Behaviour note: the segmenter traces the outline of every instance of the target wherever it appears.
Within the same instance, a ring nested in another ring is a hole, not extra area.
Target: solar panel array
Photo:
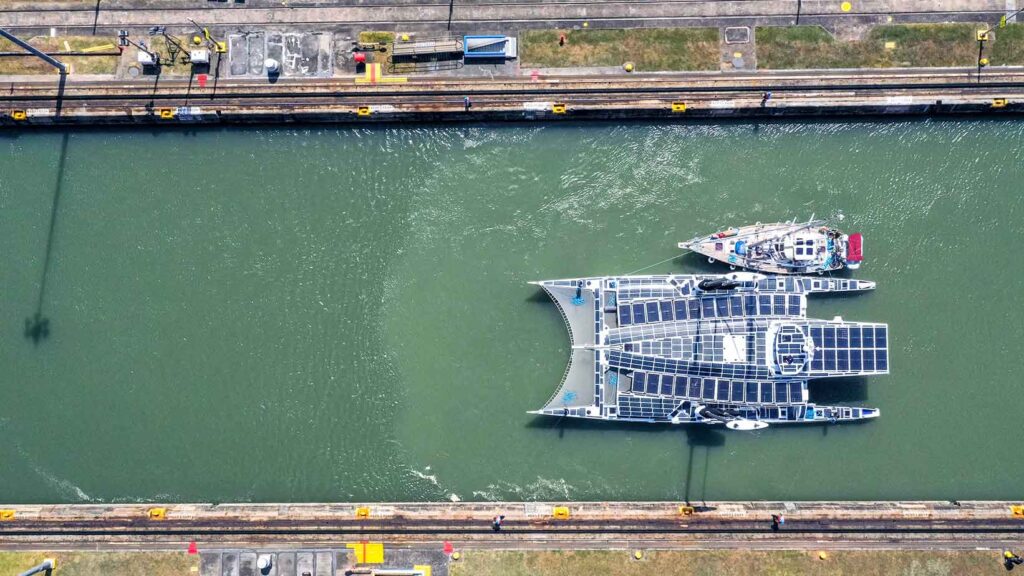
[[[767,294],[757,295],[747,294],[745,295],[725,295],[666,300],[656,300],[628,303],[619,298],[618,321],[620,327],[646,323],[758,316],[790,316],[797,317],[803,315],[802,295],[796,294]]]
[[[849,324],[836,326],[823,323],[817,323],[805,328],[809,333],[815,348],[810,366],[811,375],[841,372],[861,373],[866,372],[888,372],[887,325],[865,325]]]
[[[770,382],[735,380],[643,372],[632,373],[630,393],[634,395],[646,395],[698,400],[707,403],[712,402],[738,404],[768,403],[782,404],[802,403],[805,381],[788,381]]]

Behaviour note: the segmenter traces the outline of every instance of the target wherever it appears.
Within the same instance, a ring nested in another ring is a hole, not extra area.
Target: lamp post
[[[449,11],[447,23],[447,30],[450,31],[451,29],[451,23],[453,15],[454,5],[454,0],[449,0]]]

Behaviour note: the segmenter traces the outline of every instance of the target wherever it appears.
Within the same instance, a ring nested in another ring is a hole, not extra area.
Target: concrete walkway
[[[376,25],[389,28],[418,28],[447,25],[449,7],[446,3],[416,4],[385,2],[377,6],[345,5],[291,7],[286,1],[276,8],[241,5],[215,4],[210,7],[182,8],[178,1],[161,8],[128,9],[99,7],[99,12],[83,7],[73,10],[33,10],[0,12],[0,27],[15,29],[55,27],[62,31],[72,28],[109,31],[127,27],[169,26],[173,29],[190,29],[187,18],[194,18],[206,25],[224,28],[245,28],[268,26]],[[452,27],[481,31],[507,31],[521,28],[581,25],[584,20],[594,27],[709,26],[768,24],[782,25],[795,23],[797,1],[763,0],[723,0],[715,2],[545,2],[456,4],[452,16]],[[892,21],[995,20],[1008,9],[1008,0],[852,0],[846,12],[839,0],[804,0],[800,3],[801,23],[815,23],[823,18],[867,19],[871,21]]]

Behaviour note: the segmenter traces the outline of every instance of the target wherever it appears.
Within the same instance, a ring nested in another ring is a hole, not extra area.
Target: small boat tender
[[[800,274],[829,272],[847,268],[854,270],[859,268],[862,261],[862,235],[858,233],[847,235],[827,225],[826,220],[811,220],[801,223],[794,221],[782,223],[758,224],[729,229],[707,236],[702,236],[678,244],[679,248],[690,250],[708,257],[709,262],[720,261],[729,264],[731,269],[744,268],[761,272],[780,274]]]

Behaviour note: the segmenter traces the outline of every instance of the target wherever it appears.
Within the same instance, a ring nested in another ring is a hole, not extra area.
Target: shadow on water
[[[692,505],[693,489],[693,470],[696,453],[702,449],[704,453],[704,467],[700,489],[700,501],[704,502],[706,498],[707,482],[710,465],[710,456],[712,448],[722,448],[725,444],[726,438],[723,432],[707,426],[688,426],[686,429],[687,459],[684,483],[684,500],[687,505]]]
[[[854,402],[862,402],[868,400],[868,382],[867,377],[848,377],[811,380],[808,384],[809,399],[816,404],[838,404]]]
[[[32,340],[34,344],[38,345],[40,341],[47,339],[50,333],[50,320],[42,315],[43,306],[52,255],[52,250],[57,217],[64,178],[63,179],[69,138],[69,134],[65,133],[62,137],[60,152],[57,167],[57,175],[53,198],[41,281],[40,282],[36,308],[34,315],[25,319],[25,336]]]

